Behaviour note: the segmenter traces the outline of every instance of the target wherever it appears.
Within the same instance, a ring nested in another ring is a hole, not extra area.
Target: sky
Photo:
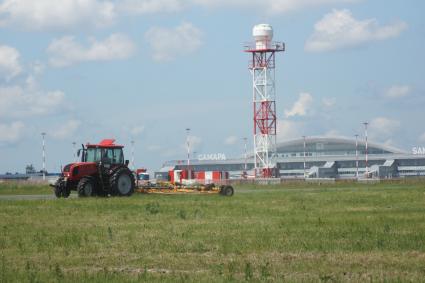
[[[186,128],[190,128],[191,155],[223,153],[229,158],[243,156],[244,137],[248,137],[248,147],[252,149],[252,79],[248,69],[249,55],[243,52],[244,44],[253,40],[252,28],[255,24],[268,23],[274,27],[274,40],[285,42],[286,52],[278,54],[276,70],[278,141],[295,139],[304,136],[354,137],[355,133],[363,136],[363,122],[370,122],[369,136],[372,141],[410,151],[412,147],[425,145],[424,111],[425,101],[425,34],[424,1],[342,0],[103,0],[2,0],[0,4],[0,172],[24,172],[26,164],[32,164],[40,171],[42,164],[41,133],[46,132],[47,172],[60,172],[60,167],[74,160],[73,144],[95,143],[105,138],[113,138],[124,145],[127,159],[131,159],[131,140],[135,142],[135,166],[157,171],[166,160],[186,159]]]

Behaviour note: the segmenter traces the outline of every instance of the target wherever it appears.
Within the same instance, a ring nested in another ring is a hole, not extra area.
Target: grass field
[[[420,182],[367,185],[356,184],[268,186],[264,187],[238,186],[234,197],[183,195],[174,196],[154,195],[136,195],[130,198],[102,198],[19,201],[0,201],[0,282],[138,282],[227,282],[231,281],[276,282],[360,282],[425,282],[425,184]]]
[[[21,182],[17,181],[12,181],[8,182],[0,183],[0,195],[20,195],[43,194],[48,194],[52,193],[52,189],[49,185],[41,183],[37,183],[24,181]]]

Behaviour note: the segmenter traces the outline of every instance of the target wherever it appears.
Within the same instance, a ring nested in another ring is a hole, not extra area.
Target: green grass
[[[52,188],[47,184],[43,183],[36,183],[28,181],[11,181],[9,182],[4,182],[0,183],[0,195],[22,195],[45,194],[52,194],[53,192]]]
[[[425,282],[425,185],[419,181],[411,183],[393,183],[369,185],[346,184],[269,186],[265,187],[238,186],[234,197],[191,195],[136,195],[130,198],[101,198],[18,201],[0,201],[0,282],[153,282],[238,282],[242,281],[263,282],[358,282],[362,281],[383,282]]]

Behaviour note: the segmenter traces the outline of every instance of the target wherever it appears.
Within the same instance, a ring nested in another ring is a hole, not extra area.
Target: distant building
[[[25,173],[19,173],[17,172],[13,174],[9,172],[7,172],[4,174],[0,174],[0,180],[6,180],[10,181],[17,180],[41,180],[43,176],[43,174],[42,170],[38,171],[36,171],[33,165],[31,164],[30,164],[25,167]],[[48,173],[46,170],[46,175],[50,181],[50,179],[55,179],[61,174],[59,173]]]
[[[282,178],[303,178],[305,173],[307,178],[355,178],[357,173],[356,158],[356,141],[353,139],[318,137],[306,139],[305,153],[304,159],[304,139],[299,139],[277,144],[277,164],[278,176]],[[425,176],[425,155],[415,155],[396,148],[369,142],[368,147],[368,172],[371,177],[380,178],[392,178],[416,176]],[[215,160],[190,160],[190,169],[194,171],[228,171],[231,178],[240,178],[243,174],[245,166],[245,158],[214,161]],[[160,178],[166,176],[165,172],[174,169],[187,169],[185,160],[166,161],[163,167],[154,175]],[[366,151],[364,141],[358,141],[358,169],[359,177],[364,178],[366,171],[366,164],[365,157]],[[252,155],[247,160],[248,175],[252,175],[254,166]]]
[[[31,165],[27,165],[26,168],[26,174],[30,175],[31,174],[35,174],[36,172],[35,168],[34,168],[33,164],[29,164]]]

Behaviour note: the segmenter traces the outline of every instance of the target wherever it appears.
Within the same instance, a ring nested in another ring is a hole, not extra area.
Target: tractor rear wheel
[[[79,182],[77,186],[77,190],[79,198],[80,197],[86,197],[93,196],[95,189],[95,185],[93,179],[89,177],[83,177]]]
[[[111,190],[113,195],[124,196],[130,196],[134,193],[135,185],[134,177],[132,173],[128,168],[122,167],[115,171],[112,175],[110,179],[110,184]]]

